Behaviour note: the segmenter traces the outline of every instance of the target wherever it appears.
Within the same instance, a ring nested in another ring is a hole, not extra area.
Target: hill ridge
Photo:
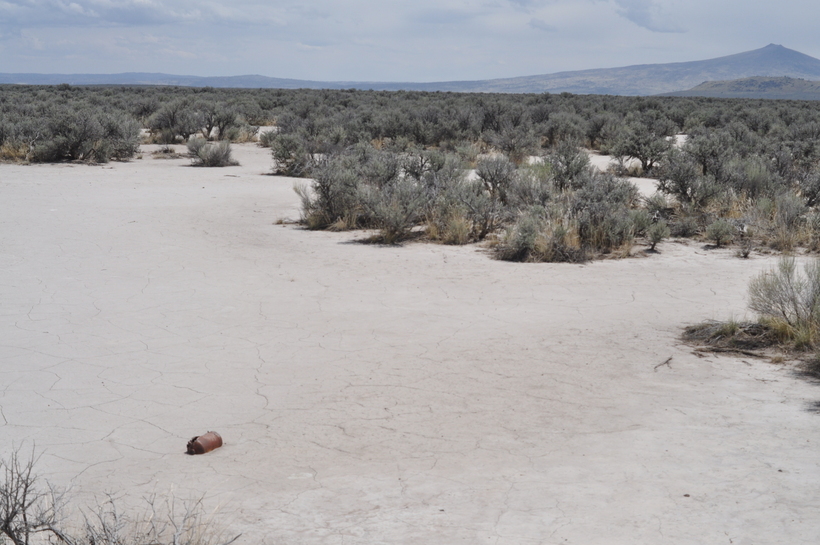
[[[820,60],[778,44],[770,44],[760,49],[704,60],[653,64],[640,64],[621,67],[560,72],[549,74],[485,80],[430,82],[366,82],[346,81],[326,82],[254,75],[209,77],[145,72],[128,72],[116,74],[0,74],[0,84],[52,84],[67,83],[75,85],[168,85],[200,87],[283,88],[344,89],[348,88],[382,90],[535,93],[545,92],[558,93],[632,95],[655,95],[687,90],[707,81],[725,81],[751,77],[788,77],[820,81]]]

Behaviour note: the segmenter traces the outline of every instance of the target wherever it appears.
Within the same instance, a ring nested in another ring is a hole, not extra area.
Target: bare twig
[[[694,349],[698,352],[724,353],[745,355],[745,356],[757,358],[762,358],[767,357],[762,354],[746,350],[741,349],[724,347],[707,346],[705,347],[701,347]]]
[[[671,369],[671,362],[673,358],[672,359],[672,355],[663,362],[655,366],[654,367],[654,371],[656,371],[661,367],[665,365]]]

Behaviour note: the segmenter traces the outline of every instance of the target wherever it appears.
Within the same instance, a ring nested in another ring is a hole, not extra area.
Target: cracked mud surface
[[[730,251],[704,251],[697,245],[661,244],[659,255],[584,265],[511,264],[490,260],[479,248],[416,244],[388,247],[350,243],[362,234],[311,232],[275,221],[299,216],[291,179],[263,176],[271,164],[267,150],[237,145],[238,168],[192,169],[186,160],[145,159],[99,167],[64,165],[0,166],[0,455],[17,445],[35,445],[43,454],[38,467],[48,479],[86,498],[109,491],[135,498],[154,492],[199,498],[220,510],[244,543],[295,544],[422,543],[511,544],[712,544],[815,543],[820,531],[819,460],[820,416],[807,409],[820,397],[819,387],[793,377],[788,368],[739,357],[699,357],[677,340],[682,324],[744,315],[746,281],[774,259],[737,260]],[[185,456],[186,440],[210,429],[221,433],[226,446],[204,456]]]

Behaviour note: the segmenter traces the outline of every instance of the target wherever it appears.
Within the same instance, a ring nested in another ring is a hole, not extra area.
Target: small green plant
[[[707,239],[713,241],[718,248],[729,242],[731,242],[734,236],[736,229],[734,225],[725,219],[719,219],[707,226],[706,233]]]
[[[660,220],[649,227],[647,231],[647,237],[650,243],[650,250],[654,251],[657,244],[670,236],[670,230],[666,222],[662,220]]]

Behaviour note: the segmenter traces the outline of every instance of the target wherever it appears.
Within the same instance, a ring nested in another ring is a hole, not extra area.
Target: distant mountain
[[[755,76],[786,77],[820,80],[820,60],[779,45],[771,44],[763,48],[743,53],[707,60],[676,63],[640,65],[617,68],[565,72],[548,75],[484,81],[478,91],[499,91],[503,87],[509,92],[568,92],[581,94],[650,95],[689,89],[705,81],[731,80]]]
[[[770,77],[752,77],[726,81],[717,81],[705,82],[689,90],[665,94],[665,96],[690,96],[724,98],[751,98],[774,99],[807,100],[820,100],[820,81],[814,81],[785,77],[776,78]]]
[[[300,88],[447,91],[459,92],[558,93],[630,95],[653,95],[689,89],[705,81],[724,81],[756,76],[801,78],[811,80],[820,80],[820,60],[779,45],[771,44],[758,50],[707,60],[677,63],[640,65],[617,68],[562,72],[553,74],[490,80],[421,83],[405,82],[326,82],[272,78],[261,76],[206,77],[143,73],[131,73],[108,75],[81,74],[65,75],[43,74],[0,74],[0,83],[34,84],[113,85],[164,85],[254,88]]]
[[[0,84],[55,85],[66,83],[72,85],[144,85],[237,88],[278,88],[285,89],[308,88],[346,88],[330,82],[319,82],[302,80],[275,78],[258,75],[252,75],[221,77],[210,77],[175,75],[159,73],[84,74],[42,74],[20,73],[0,73]]]

